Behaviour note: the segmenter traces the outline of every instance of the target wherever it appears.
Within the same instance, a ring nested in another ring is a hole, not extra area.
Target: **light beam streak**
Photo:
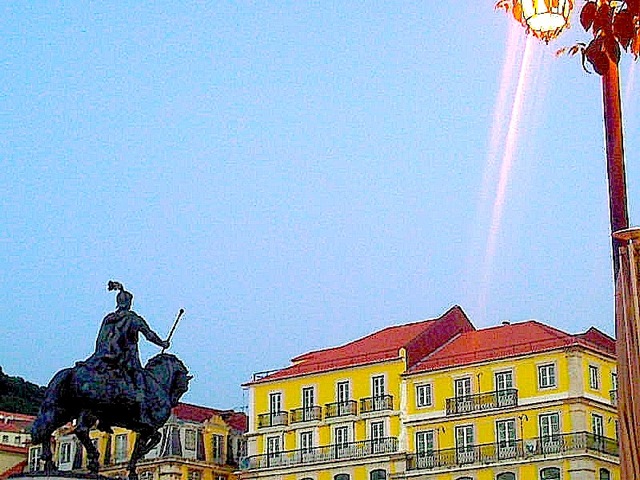
[[[506,195],[513,164],[524,102],[528,81],[528,73],[531,69],[533,44],[535,40],[532,36],[527,36],[523,57],[521,62],[519,75],[508,124],[503,153],[498,175],[498,181],[492,211],[482,271],[481,285],[479,303],[479,310],[483,316],[486,312],[488,291],[491,284],[492,270],[497,248],[497,244],[503,217]]]

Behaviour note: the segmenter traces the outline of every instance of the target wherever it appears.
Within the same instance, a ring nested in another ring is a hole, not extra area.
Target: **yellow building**
[[[250,409],[247,438],[248,456],[240,462],[242,479],[315,480],[376,480],[380,479],[459,480],[618,480],[615,395],[615,340],[593,328],[583,334],[572,335],[533,321],[476,330],[458,306],[436,319],[388,328],[343,346],[309,353],[293,359],[291,367],[257,376],[248,384]]]
[[[138,473],[141,480],[234,480],[239,458],[246,454],[243,435],[246,431],[247,424],[246,415],[230,410],[219,410],[183,403],[179,403],[172,411],[171,416],[161,430],[162,441],[138,463]],[[100,474],[105,476],[127,478],[127,462],[130,457],[135,441],[135,433],[114,426],[112,435],[95,430],[89,434],[100,453]],[[60,429],[54,434],[56,447],[54,453],[57,468],[62,471],[71,471],[86,472],[86,452],[72,432],[74,426],[68,426]],[[41,447],[36,446],[31,448],[29,465],[31,470],[41,468],[38,459]]]
[[[293,359],[291,366],[272,373],[254,375],[254,379],[244,386],[249,389],[249,430],[247,434],[248,456],[241,464],[243,479],[270,479],[289,480],[311,478],[315,480],[384,479],[404,471],[405,458],[401,444],[403,407],[401,376],[413,365],[440,345],[473,327],[459,307],[454,307],[440,318],[388,328],[343,346],[308,353]]]
[[[28,449],[27,445],[30,439],[29,429],[35,417],[30,415],[16,413],[12,412],[0,411],[0,480],[2,480],[15,473],[20,473],[26,467]]]
[[[407,371],[403,376],[403,390],[407,399],[406,412],[403,419],[407,435],[407,470],[402,479],[461,480],[603,480],[618,479],[618,449],[616,437],[617,416],[615,406],[616,378],[615,341],[594,328],[583,334],[571,335],[534,321],[528,321],[464,333]]]

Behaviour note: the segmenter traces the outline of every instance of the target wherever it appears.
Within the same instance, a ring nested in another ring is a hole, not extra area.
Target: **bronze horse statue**
[[[142,376],[142,385],[133,385],[127,376],[110,369],[98,368],[90,362],[78,362],[76,366],[59,371],[49,383],[38,415],[32,427],[32,444],[42,444],[42,458],[46,472],[52,472],[55,468],[52,457],[51,438],[54,430],[76,419],[75,433],[87,452],[87,466],[90,472],[98,474],[99,466],[99,452],[90,439],[89,432],[97,424],[98,429],[111,433],[111,426],[123,427],[137,433],[135,444],[128,464],[129,480],[138,479],[136,471],[137,462],[160,442],[161,436],[159,430],[169,418],[172,409],[187,390],[191,378],[184,364],[173,354],[161,353],[150,359],[144,368]]]

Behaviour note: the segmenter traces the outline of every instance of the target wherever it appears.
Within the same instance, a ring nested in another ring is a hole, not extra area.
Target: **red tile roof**
[[[23,472],[27,465],[27,460],[24,460],[11,467],[3,472],[0,472],[0,480],[4,480],[8,478],[10,476],[14,474],[19,474]]]
[[[0,411],[0,431],[7,432],[14,432],[16,433],[27,432],[36,417],[31,415],[2,411]]]
[[[28,447],[24,446],[7,444],[0,443],[0,451],[17,454],[24,454],[24,455],[28,454]]]
[[[611,356],[615,356],[615,340],[594,328],[582,334],[572,335],[535,321],[527,321],[521,323],[504,325],[466,332],[457,337],[432,354],[428,356],[408,370],[408,374],[431,370],[529,354],[543,352],[573,345],[579,345],[597,350]]]
[[[248,427],[247,416],[243,413],[232,410],[223,410],[206,407],[180,402],[177,406],[172,409],[172,413],[180,420],[202,423],[216,415],[220,416],[226,423],[234,429],[239,431],[246,432]]]
[[[349,366],[355,366],[396,359],[401,348],[406,348],[409,360],[417,354],[426,354],[431,352],[452,336],[464,331],[474,328],[470,323],[462,310],[459,306],[454,306],[441,317],[403,325],[389,327],[349,343],[342,346],[309,352],[292,359],[293,365],[249,383],[253,384],[302,375],[314,372],[321,372]]]

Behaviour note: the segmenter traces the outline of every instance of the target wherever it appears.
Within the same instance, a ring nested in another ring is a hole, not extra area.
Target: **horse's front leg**
[[[53,473],[56,469],[53,459],[52,451],[51,446],[51,436],[45,439],[42,443],[42,452],[40,458],[40,460],[44,462],[44,469],[45,473],[49,474]]]
[[[91,473],[98,473],[99,469],[99,452],[91,440],[89,434],[91,427],[96,423],[96,418],[87,411],[82,411],[78,418],[77,425],[74,431],[75,434],[87,451],[87,467]]]
[[[129,473],[129,480],[138,480],[137,469],[137,462],[149,452],[153,448],[158,444],[161,439],[161,434],[154,430],[145,430],[138,432],[128,467]]]

